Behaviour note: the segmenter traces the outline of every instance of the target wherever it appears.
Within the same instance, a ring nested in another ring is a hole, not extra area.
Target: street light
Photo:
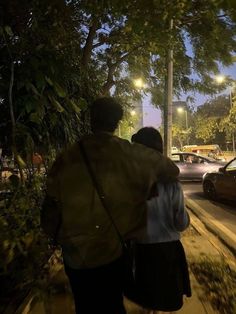
[[[217,75],[215,76],[215,80],[218,84],[222,84],[225,80],[225,76],[223,75]]]
[[[142,79],[143,78],[137,78],[136,80],[135,78],[133,82],[136,88],[140,88],[140,89],[144,87],[145,84],[144,83]]]
[[[229,94],[230,106],[231,110],[233,106],[232,96],[232,92],[235,87],[235,85],[231,85],[230,87]],[[225,80],[225,76],[223,75],[219,75],[215,76],[215,81],[220,84],[224,82]],[[232,132],[232,147],[234,155],[235,155],[235,135],[233,130]]]
[[[183,113],[181,112],[185,112],[185,121],[186,125],[185,123],[186,129],[187,132],[188,128],[188,121],[187,110],[181,107],[180,106],[177,110],[179,111],[177,112]]]
[[[130,112],[131,116],[135,116],[136,115],[136,111],[135,110],[131,110]]]

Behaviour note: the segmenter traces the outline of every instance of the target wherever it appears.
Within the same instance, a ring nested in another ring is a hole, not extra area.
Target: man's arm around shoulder
[[[152,149],[140,144],[133,144],[134,154],[135,154],[134,158],[139,159],[140,164],[143,169],[146,167],[151,167],[152,171],[154,172],[156,176],[160,177],[163,181],[172,181],[172,180],[177,178],[179,174],[179,169],[173,161],[159,152],[153,149]]]

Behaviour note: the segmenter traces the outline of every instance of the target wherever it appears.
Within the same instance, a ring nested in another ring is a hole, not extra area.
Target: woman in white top
[[[189,224],[189,215],[185,209],[183,192],[180,183],[176,181],[171,183],[161,182],[157,182],[155,192],[156,196],[152,197],[148,202],[148,210],[147,231],[143,238],[140,238],[135,245],[135,288],[130,291],[126,291],[126,296],[148,310],[147,313],[158,313],[157,311],[173,312],[179,310],[183,304],[183,295],[190,297],[191,292],[187,261],[186,260],[184,249],[180,241],[180,232],[186,229]],[[132,141],[138,143],[142,144],[163,153],[163,143],[160,133],[155,129],[151,127],[144,127],[132,136]]]

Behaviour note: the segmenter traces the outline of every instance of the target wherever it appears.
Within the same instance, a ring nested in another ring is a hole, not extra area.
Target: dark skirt
[[[135,285],[131,288],[129,287],[125,289],[125,294],[127,298],[148,309],[163,311],[177,311],[183,306],[183,295],[190,297],[191,295],[191,291],[188,267],[185,254],[184,249],[180,241],[149,244],[136,244],[134,252],[135,258]]]

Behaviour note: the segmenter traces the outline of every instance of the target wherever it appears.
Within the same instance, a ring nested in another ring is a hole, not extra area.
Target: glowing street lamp
[[[143,88],[144,87],[144,83],[142,79],[143,78],[138,78],[133,81],[133,82],[136,88]]]
[[[136,115],[136,111],[135,110],[131,110],[130,112],[131,116],[135,116]]]
[[[215,80],[218,84],[222,84],[225,80],[225,76],[223,75],[217,75],[216,77],[215,75]]]

